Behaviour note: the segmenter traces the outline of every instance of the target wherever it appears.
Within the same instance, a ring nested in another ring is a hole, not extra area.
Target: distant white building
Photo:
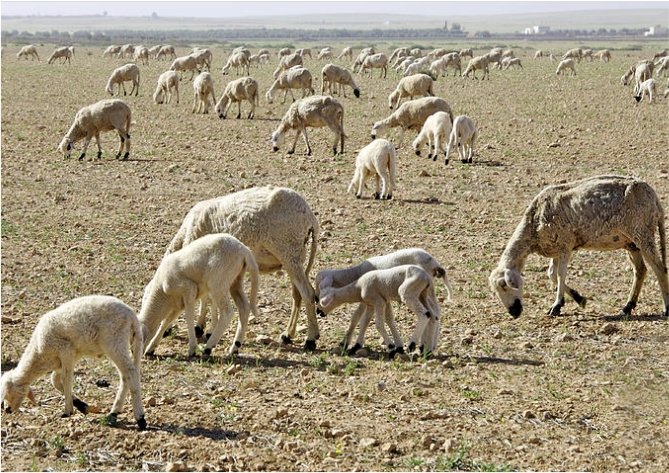
[[[550,31],[550,27],[548,26],[535,26],[531,27],[527,28],[526,27],[522,34],[529,35],[539,35],[546,34]]]
[[[650,27],[648,31],[644,33],[644,36],[648,37],[649,36],[664,36],[668,34],[669,33],[669,29],[668,28],[657,25],[658,26]]]

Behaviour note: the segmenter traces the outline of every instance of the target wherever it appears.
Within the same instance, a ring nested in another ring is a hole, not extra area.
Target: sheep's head
[[[399,92],[395,91],[391,93],[388,100],[388,104],[390,109],[393,109],[393,103],[396,102]]]
[[[277,152],[282,144],[283,144],[284,138],[283,134],[278,131],[276,131],[272,133],[271,138],[271,142],[273,146],[273,151]]]
[[[62,140],[57,149],[63,154],[65,158],[69,158],[71,154],[72,149],[74,148],[74,144],[69,137],[69,136],[66,135]]]
[[[226,117],[225,113],[227,106],[228,100],[226,96],[223,96],[218,102],[215,106],[215,111],[217,115],[218,115],[220,119],[225,119]]]
[[[11,376],[11,371],[4,374],[0,382],[0,401],[6,413],[17,412],[23,400],[27,397],[34,403],[37,404],[33,393],[28,384],[15,384]]]
[[[522,289],[523,281],[520,272],[516,269],[511,269],[499,267],[491,272],[489,279],[490,288],[493,293],[496,293],[506,308],[509,314],[516,318],[522,314]]]
[[[386,132],[387,128],[387,125],[381,121],[374,123],[371,133],[371,136],[372,140],[376,139],[377,137],[382,135]]]
[[[420,149],[422,145],[422,141],[419,136],[413,141],[412,146],[413,150],[414,150],[416,155],[419,156],[421,152]]]
[[[157,89],[153,95],[153,100],[158,104],[163,104],[164,100],[164,95],[162,89]]]

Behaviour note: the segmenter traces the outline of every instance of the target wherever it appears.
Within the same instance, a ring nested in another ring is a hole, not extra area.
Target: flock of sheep
[[[441,310],[435,292],[435,279],[442,279],[450,301],[452,291],[445,269],[425,249],[411,248],[368,259],[352,267],[323,270],[316,275],[313,286],[309,277],[318,249],[319,222],[306,200],[291,188],[269,186],[252,188],[197,203],[187,214],[145,290],[139,314],[113,296],[86,296],[71,301],[42,316],[17,367],[2,375],[0,399],[8,412],[17,411],[25,396],[35,400],[29,385],[45,373],[52,372],[52,385],[65,396],[65,416],[72,415],[74,407],[86,414],[89,405],[72,394],[73,366],[82,357],[107,355],[118,368],[121,382],[109,416],[116,419],[130,391],[134,416],[140,429],[147,428],[141,399],[140,364],[142,355],[153,353],[165,333],[183,312],[187,327],[189,356],[195,355],[198,342],[207,342],[201,357],[208,358],[234,318],[231,297],[239,315],[237,329],[228,353],[237,353],[244,342],[250,313],[257,314],[259,275],[283,269],[291,280],[293,302],[289,324],[280,337],[285,344],[293,341],[302,304],[308,317],[305,349],[314,350],[319,336],[317,314],[325,315],[343,304],[358,304],[340,347],[352,355],[364,345],[364,335],[372,317],[391,357],[406,350],[392,313],[392,300],[405,304],[417,319],[407,347],[409,353],[431,354],[438,346]],[[356,57],[351,70],[331,63],[323,67],[321,95],[315,95],[311,74],[303,65],[304,56],[311,58],[311,50],[280,51],[274,82],[265,95],[270,102],[281,91],[301,90],[302,98],[293,101],[270,138],[275,151],[282,147],[287,131],[296,131],[289,153],[293,153],[300,133],[311,155],[306,127],[328,127],[334,132],[333,153],[344,153],[344,106],[330,94],[344,98],[348,86],[358,98],[361,93],[352,76],[376,68],[384,78],[389,66],[405,72],[387,101],[392,113],[372,126],[372,142],[358,152],[350,188],[360,198],[367,178],[376,179],[376,199],[392,199],[396,173],[396,152],[407,129],[419,131],[411,146],[417,155],[427,146],[427,156],[435,160],[443,152],[446,165],[453,145],[464,163],[472,163],[478,130],[473,119],[465,115],[455,116],[445,99],[434,96],[433,79],[425,70],[439,76],[451,67],[460,71],[461,57],[471,58],[461,77],[467,78],[478,70],[488,77],[490,63],[501,69],[522,65],[512,52],[495,49],[478,57],[469,50],[452,53],[438,49],[424,56],[418,51],[399,48],[388,56],[370,48]],[[564,282],[571,253],[581,248],[599,250],[627,249],[636,277],[622,313],[629,314],[634,309],[649,265],[657,278],[664,303],[664,315],[669,317],[669,292],[664,211],[654,190],[640,179],[622,176],[599,176],[545,188],[532,200],[489,278],[490,288],[514,318],[522,313],[523,281],[521,275],[528,255],[537,254],[551,259],[548,275],[558,289],[550,315],[559,315],[566,293],[582,306],[587,300]],[[247,76],[229,82],[217,102],[211,73],[212,55],[208,49],[196,49],[180,58],[170,46],[132,48],[116,46],[106,49],[103,55],[132,56],[135,62],[114,70],[105,89],[111,95],[125,91],[123,83],[131,80],[136,95],[140,84],[138,62],[163,57],[173,60],[169,69],[160,75],[153,99],[158,104],[179,101],[178,89],[185,71],[191,71],[194,95],[193,113],[207,113],[212,103],[219,118],[225,118],[231,104],[238,103],[237,118],[241,117],[241,103],[246,100],[252,106],[246,118],[254,118],[260,93],[257,81]],[[129,159],[131,110],[124,101],[112,97],[82,108],[57,149],[69,157],[76,142],[84,140],[82,160],[91,139],[95,136],[101,157],[100,132],[116,130],[121,142],[116,158]],[[222,73],[272,62],[268,50],[252,56],[246,47],[231,52]],[[645,93],[649,77],[638,72],[659,62],[658,74],[667,69],[666,54],[632,66],[623,84],[636,77],[635,95]],[[567,52],[561,61],[580,61],[585,57],[611,58],[606,52],[586,53],[580,49]],[[395,144],[381,137],[389,128],[400,127],[400,136]],[[331,48],[324,48],[316,57],[326,60],[335,57]],[[18,56],[37,56],[35,46],[22,48]],[[344,48],[338,58],[354,58],[351,48]],[[248,293],[243,286],[247,272],[251,282]],[[211,312],[209,327],[205,324],[208,304]],[[358,335],[353,346],[349,346],[357,327]]]

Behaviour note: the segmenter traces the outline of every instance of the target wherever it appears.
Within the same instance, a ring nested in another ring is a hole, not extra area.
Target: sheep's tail
[[[305,272],[306,276],[308,277],[315,261],[318,243],[318,239],[319,227],[318,223],[314,215],[314,222],[309,231],[310,236],[311,234],[311,242],[309,258],[307,264]]]
[[[389,167],[390,181],[394,187],[396,183],[396,154],[394,149],[393,148],[390,154],[389,165]]]
[[[131,348],[133,360],[135,366],[139,373],[141,371],[140,367],[144,349],[144,340],[143,342],[144,335],[141,323],[135,318],[133,319],[132,330],[132,341]]]
[[[245,259],[246,271],[250,274],[251,287],[249,299],[251,310],[255,317],[258,317],[258,308],[257,303],[259,288],[260,272],[257,263],[251,251],[249,250]]]

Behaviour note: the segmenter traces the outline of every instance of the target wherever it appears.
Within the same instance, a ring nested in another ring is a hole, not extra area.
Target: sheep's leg
[[[230,348],[229,352],[230,354],[237,353],[244,342],[248,328],[249,316],[251,309],[250,303],[244,291],[243,284],[243,275],[241,275],[232,287],[231,290],[231,294],[239,313],[237,329],[233,343]]]
[[[565,284],[565,289],[568,294],[572,297],[577,304],[583,308],[585,308],[587,302],[587,298],[583,297],[579,292],[569,286],[570,285]],[[551,259],[548,270],[548,275],[550,279],[553,283],[556,288],[557,286],[557,274],[555,270],[555,259]]]
[[[205,342],[211,334],[211,331],[205,331],[206,327],[206,316],[208,303],[209,299],[208,295],[205,295],[200,298],[199,313],[195,329],[196,336],[199,341],[202,341],[204,335]],[[216,322],[212,319],[210,327],[214,326]]]
[[[54,388],[60,392],[61,394],[65,394],[64,386],[62,377],[63,375],[61,370],[57,370],[52,372],[51,379],[52,384]],[[72,403],[74,407],[85,415],[88,413],[88,404],[72,394]]]
[[[398,149],[400,148],[403,138],[403,137],[405,133],[405,130],[402,126],[400,129],[400,134],[398,140],[398,142],[395,148]]]
[[[355,330],[360,322],[360,332],[355,344],[348,352],[349,355],[353,355],[358,349],[362,348],[364,339],[364,333],[369,322],[367,315],[367,307],[362,303],[360,303],[351,317],[348,329],[343,340],[340,344],[340,349],[346,350]]]
[[[628,257],[633,267],[634,281],[628,297],[628,300],[621,311],[621,315],[630,315],[633,309],[636,307],[641,289],[647,273],[647,270],[641,250],[634,245],[630,245],[627,249],[628,253]],[[645,256],[649,257],[648,252]]]
[[[389,170],[387,164],[390,163],[386,163],[379,168],[381,169],[377,169],[376,182],[376,193],[375,197],[382,199],[389,199],[391,194],[390,183],[390,177]],[[379,180],[382,184],[381,194],[378,194],[379,190]]]
[[[238,104],[238,112],[237,119],[240,119],[241,117],[241,100],[237,102]]]
[[[222,291],[216,295],[212,294],[211,298],[219,313],[219,317],[212,334],[208,340],[202,355],[202,359],[205,360],[209,359],[211,352],[220,340],[223,334],[228,328],[233,317],[234,313],[228,294],[228,289],[222,289]]]
[[[562,250],[558,257],[554,258],[557,272],[557,285],[556,298],[554,304],[548,312],[548,315],[553,316],[559,316],[561,309],[564,304],[564,295],[566,287],[566,274],[570,255],[568,250]]]
[[[391,333],[393,337],[395,347],[393,350],[393,356],[396,354],[403,354],[404,352],[403,342],[395,321],[393,312],[391,302],[387,302],[385,310],[385,323],[390,329]]]
[[[288,274],[292,282],[293,288],[293,303],[288,330],[281,337],[283,343],[290,343],[291,338],[295,336],[297,321],[299,314],[302,301],[304,299],[307,316],[308,333],[305,345],[305,350],[314,350],[316,347],[316,340],[320,337],[317,319],[316,318],[315,293],[302,267],[300,261],[296,261],[291,264],[284,265],[284,268]]]
[[[184,316],[186,320],[189,346],[188,353],[189,358],[195,356],[197,345],[197,340],[194,327],[194,319],[195,305],[197,294],[197,288],[193,285],[184,290],[183,296],[184,312]]]
[[[70,417],[73,413],[73,396],[72,389],[73,379],[74,357],[67,347],[60,353],[60,361],[61,365],[60,374],[60,379],[61,391],[64,395],[65,407],[62,417]]]
[[[651,267],[656,276],[664,302],[665,308],[664,316],[669,318],[669,278],[667,274],[667,269],[664,263],[657,253],[654,244],[648,245],[639,245],[641,253],[645,262],[647,262]]]
[[[396,346],[394,342],[390,337],[387,332],[385,328],[386,307],[389,303],[383,299],[376,302],[374,311],[375,315],[375,323],[377,330],[383,339],[384,344],[387,348],[389,352],[389,356],[392,358],[395,353]]]
[[[309,144],[306,129],[306,127],[303,127],[301,131],[301,132],[303,136],[307,151],[307,155],[311,157],[312,151]],[[296,138],[294,145],[295,145],[297,140],[297,135]],[[293,152],[295,147],[296,146],[293,146]]]
[[[106,354],[115,365],[119,374],[120,384],[111,410],[108,416],[110,420],[116,421],[117,415],[122,412],[129,390],[131,397],[134,417],[138,424],[139,430],[146,430],[145,412],[142,405],[140,381],[140,373],[130,357],[128,347],[124,345],[123,349],[111,350]]]

